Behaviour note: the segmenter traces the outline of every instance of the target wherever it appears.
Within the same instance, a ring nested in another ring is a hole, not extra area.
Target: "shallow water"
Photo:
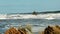
[[[54,24],[60,25],[60,19],[46,20],[48,19],[7,19],[3,20],[0,20],[0,33],[4,33],[9,27],[9,25],[11,25],[15,27],[19,26],[20,25],[25,26],[27,24],[31,24],[32,26],[32,31],[34,32],[43,31],[45,27],[47,27],[49,25],[56,25]]]

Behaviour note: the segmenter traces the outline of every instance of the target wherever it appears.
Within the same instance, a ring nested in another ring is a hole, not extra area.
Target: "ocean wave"
[[[57,14],[41,14],[35,15],[29,14],[31,15],[27,14],[23,15],[18,14],[20,15],[14,14],[16,15],[10,14],[12,15],[7,15],[3,16],[5,15],[0,16],[0,19],[59,19],[60,17],[60,13],[55,13]]]

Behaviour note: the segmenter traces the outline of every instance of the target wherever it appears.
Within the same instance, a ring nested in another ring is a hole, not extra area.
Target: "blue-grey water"
[[[3,33],[4,34],[4,33],[8,29],[8,25],[16,25],[16,26],[13,27],[16,27],[17,25],[23,25],[23,26],[27,24],[33,24],[33,27],[38,28],[38,29],[36,29],[37,31],[39,29],[38,27],[42,28],[41,27],[47,27],[48,25],[55,25],[56,24],[56,25],[60,25],[60,19],[52,19],[52,20],[48,20],[48,19],[5,19],[5,20],[0,20],[0,34],[2,34]],[[34,25],[35,24],[35,25]],[[36,24],[37,24],[37,25]],[[35,30],[35,29],[34,30]]]

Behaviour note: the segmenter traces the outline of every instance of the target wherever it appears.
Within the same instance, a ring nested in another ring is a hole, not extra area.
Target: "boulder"
[[[4,33],[7,34],[22,34],[17,30],[15,30],[17,29],[13,27],[9,29]]]
[[[43,34],[60,34],[60,28],[57,24],[56,26],[49,26],[46,28],[45,29]]]

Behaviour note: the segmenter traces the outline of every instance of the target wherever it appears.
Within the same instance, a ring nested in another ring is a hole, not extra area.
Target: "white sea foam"
[[[47,20],[52,19],[59,19],[60,17],[60,13],[55,13],[57,14],[40,14],[36,15],[28,14],[22,15],[24,14],[20,15],[21,14],[17,15],[18,14],[12,15],[14,14],[8,15],[0,15],[0,19],[49,19]]]

